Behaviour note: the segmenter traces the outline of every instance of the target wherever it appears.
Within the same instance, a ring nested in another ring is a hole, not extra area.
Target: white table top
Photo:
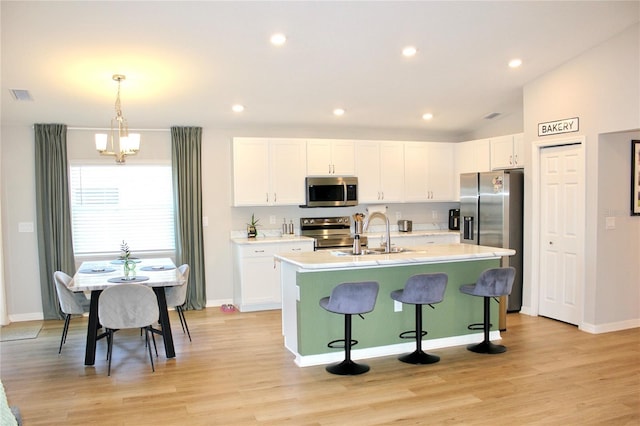
[[[114,278],[123,277],[123,265],[110,263],[115,259],[100,261],[87,261],[83,263],[74,276],[69,286],[70,290],[75,292],[101,290],[121,283],[112,283],[107,280]],[[155,258],[151,259],[140,259],[140,263],[136,263],[136,276],[143,276],[148,277],[150,279],[136,283],[151,287],[166,287],[183,285],[186,282],[179,270],[174,264],[170,258]],[[98,272],[84,273],[80,271],[87,270],[91,271],[102,268],[112,268],[115,270],[110,272]],[[140,269],[144,267],[151,267],[152,270],[144,271]]]
[[[490,259],[514,255],[515,251],[510,249],[464,244],[436,244],[428,246],[412,247],[406,252],[363,255],[352,255],[343,251],[321,250],[323,251],[278,254],[274,256],[278,260],[292,264],[304,270],[310,270],[372,267],[383,266],[391,266],[426,263],[438,263]]]

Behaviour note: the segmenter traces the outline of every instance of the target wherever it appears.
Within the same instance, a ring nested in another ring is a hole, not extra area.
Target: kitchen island
[[[332,288],[343,282],[378,281],[380,288],[375,309],[364,316],[364,320],[353,316],[353,338],[360,342],[352,349],[352,359],[359,359],[391,355],[414,351],[416,341],[398,338],[401,332],[415,329],[415,311],[413,306],[399,304],[388,297],[391,291],[402,288],[410,276],[421,273],[445,272],[448,276],[448,283],[443,302],[436,305],[434,310],[424,306],[424,329],[429,333],[423,340],[423,350],[482,342],[482,331],[468,330],[468,324],[482,322],[484,305],[479,298],[461,294],[458,288],[463,284],[475,283],[480,273],[486,269],[500,266],[502,257],[515,254],[514,250],[463,244],[441,244],[413,248],[403,252],[353,256],[347,251],[319,251],[303,253],[276,254],[275,259],[281,262],[282,320],[285,347],[295,355],[295,363],[300,367],[335,362],[344,358],[343,350],[327,348],[327,342],[344,337],[344,316],[325,311],[319,305],[319,299],[330,295]],[[491,323],[498,325],[498,311],[496,303],[491,315]],[[497,327],[490,335],[491,339],[500,339]]]

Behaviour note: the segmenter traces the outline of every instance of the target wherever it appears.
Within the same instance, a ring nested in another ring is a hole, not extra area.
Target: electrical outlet
[[[274,224],[276,224],[276,216],[274,215],[270,215],[269,218],[269,223],[273,225]]]
[[[396,211],[396,220],[400,220],[402,218],[402,214],[399,210],[397,213]]]
[[[394,300],[394,312],[401,312],[403,303],[396,300]]]
[[[433,210],[431,212],[432,216],[432,219],[437,220],[438,216],[438,215],[437,211]]]

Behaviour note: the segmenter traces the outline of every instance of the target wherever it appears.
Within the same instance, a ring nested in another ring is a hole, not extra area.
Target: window
[[[174,210],[171,173],[171,167],[167,165],[116,165],[79,165],[70,167],[70,189],[72,230],[75,255],[119,251],[121,242],[126,240],[134,256],[136,251],[168,251],[175,250],[174,225]]]

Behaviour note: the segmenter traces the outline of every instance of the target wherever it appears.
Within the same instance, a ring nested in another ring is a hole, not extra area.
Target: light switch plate
[[[23,233],[33,233],[34,231],[34,226],[33,222],[20,222],[18,225],[18,232]]]
[[[606,217],[605,220],[605,229],[607,230],[611,230],[616,228],[616,223],[615,216],[611,217]]]
[[[402,310],[402,306],[403,304],[401,302],[394,300],[394,312],[401,312]]]

